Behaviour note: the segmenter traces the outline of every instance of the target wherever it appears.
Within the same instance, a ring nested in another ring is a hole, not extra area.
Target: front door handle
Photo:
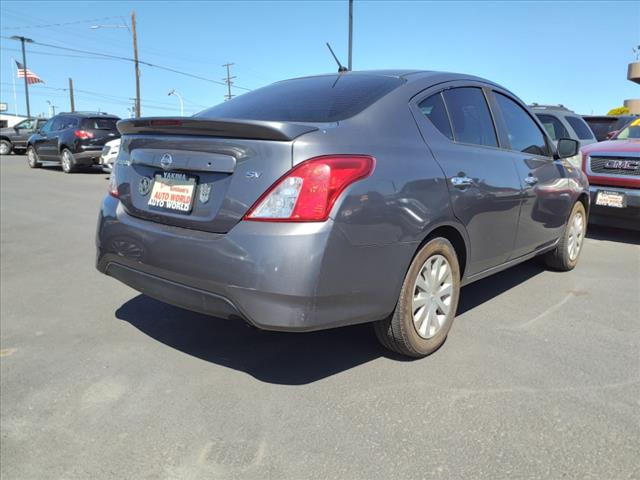
[[[537,177],[530,175],[524,178],[524,182],[529,185],[532,186],[538,183],[539,179]]]
[[[464,176],[458,176],[456,177],[452,177],[451,180],[452,185],[457,188],[465,188],[470,186],[473,184],[473,180],[471,178]]]

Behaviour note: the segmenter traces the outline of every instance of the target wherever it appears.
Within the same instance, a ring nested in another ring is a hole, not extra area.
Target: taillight
[[[74,133],[75,136],[81,139],[89,139],[94,137],[94,134],[91,132],[84,130],[78,130],[74,131]]]
[[[327,219],[336,200],[342,191],[351,184],[370,175],[374,169],[375,161],[373,157],[360,155],[330,155],[311,159],[301,163],[295,167],[273,185],[254,205],[245,216],[245,220],[260,221],[301,222],[310,222],[323,221]]]
[[[108,194],[113,197],[115,198],[119,198],[118,185],[116,175],[116,165],[114,164],[111,171],[109,180],[108,189]]]

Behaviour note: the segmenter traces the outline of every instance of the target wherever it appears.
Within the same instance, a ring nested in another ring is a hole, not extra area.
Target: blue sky
[[[355,70],[396,67],[452,71],[479,75],[504,85],[527,102],[561,103],[580,113],[602,113],[621,104],[625,98],[640,98],[640,87],[626,80],[627,64],[635,59],[631,48],[640,44],[640,2],[403,2],[354,0],[354,66]],[[0,4],[0,24],[2,36],[23,35],[40,42],[127,57],[133,56],[129,31],[123,28],[89,29],[92,24],[118,24],[135,9],[138,19],[139,59],[220,81],[226,73],[221,64],[232,61],[237,86],[253,89],[284,78],[336,71],[335,65],[324,44],[329,41],[344,64],[347,60],[347,1],[176,2],[32,2],[3,0]],[[47,83],[30,87],[32,113],[48,113],[48,100],[63,110],[69,110],[68,92],[58,89],[67,87],[68,77],[74,78],[77,110],[103,110],[125,117],[135,91],[132,63],[101,59],[78,53],[28,45],[28,67]],[[222,101],[227,87],[142,65],[141,69],[142,115],[179,115],[178,98],[166,96],[173,87],[185,98],[185,114],[191,114]],[[11,57],[20,58],[18,41],[0,39],[1,101],[9,104],[9,112],[14,112]],[[23,84],[16,80],[19,112],[25,112]]]

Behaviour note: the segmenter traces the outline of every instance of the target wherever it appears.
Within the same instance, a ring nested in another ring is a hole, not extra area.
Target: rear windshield
[[[606,139],[608,133],[616,128],[613,127],[617,120],[614,116],[610,119],[605,118],[599,119],[586,119],[586,120],[596,137],[596,139],[600,141]]]
[[[93,129],[102,130],[116,130],[116,124],[119,119],[111,118],[88,118],[83,120],[82,124],[82,128],[89,130]]]
[[[594,138],[591,130],[582,118],[573,116],[565,116],[565,118],[571,127],[572,127],[579,139],[583,140],[592,139]]]
[[[368,75],[340,75],[339,74],[282,81],[245,94],[199,113],[195,117],[212,118],[231,118],[276,121],[309,122],[335,122],[354,116],[403,83],[400,78]]]

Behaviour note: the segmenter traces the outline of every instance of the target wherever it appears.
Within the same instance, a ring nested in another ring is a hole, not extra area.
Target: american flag
[[[24,68],[24,66],[20,62],[16,61],[17,67],[17,78],[24,78],[26,75],[27,82],[28,84],[45,83],[41,78],[34,73],[29,70]]]

